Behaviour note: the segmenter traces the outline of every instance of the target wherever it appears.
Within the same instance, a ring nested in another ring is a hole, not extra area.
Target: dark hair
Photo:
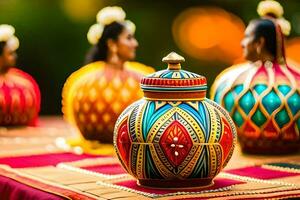
[[[0,44],[0,57],[3,53],[4,48],[6,44],[6,42],[5,41],[1,41]]]
[[[269,19],[257,19],[252,21],[249,23],[254,23],[255,27],[254,32],[254,39],[257,40],[261,37],[263,37],[265,40],[265,47],[275,58],[277,57],[277,53],[276,49],[277,45],[276,34],[276,29],[275,25],[273,21]]]
[[[105,26],[101,37],[98,43],[91,48],[88,53],[86,57],[85,64],[86,64],[97,61],[104,61],[107,59],[108,49],[107,43],[108,39],[110,39],[117,40],[120,34],[121,34],[125,27],[122,23],[116,22],[114,22],[110,24]]]

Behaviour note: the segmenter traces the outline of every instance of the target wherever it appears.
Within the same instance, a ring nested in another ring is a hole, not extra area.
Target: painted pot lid
[[[183,57],[174,52],[172,52],[162,59],[163,62],[168,63],[168,67],[167,69],[156,72],[145,77],[141,81],[141,87],[144,92],[145,99],[156,100],[168,100],[172,101],[183,100],[197,100],[205,98],[206,94],[207,86],[206,77],[187,71],[181,69],[181,65],[180,63],[186,61]]]

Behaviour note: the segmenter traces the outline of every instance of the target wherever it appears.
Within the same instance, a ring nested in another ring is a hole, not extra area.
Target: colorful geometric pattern
[[[292,152],[300,148],[300,70],[286,65],[281,65],[267,61],[265,64],[258,63],[254,64],[243,64],[231,67],[220,74],[217,78],[211,90],[211,98],[225,108],[233,119],[237,127],[239,139],[244,150],[253,153],[279,153]]]
[[[132,62],[126,63],[124,70],[120,70],[106,67],[104,62],[95,62],[84,67],[73,73],[67,81],[64,87],[63,94],[63,111],[68,121],[75,123],[78,128],[85,139],[92,140],[97,140],[103,143],[112,143],[114,124],[122,110],[134,101],[142,97],[142,91],[140,90],[139,83],[143,75],[152,71],[152,69],[141,64]]]
[[[188,180],[190,184],[197,181],[208,184],[210,184],[212,180],[228,162],[233,152],[236,135],[234,124],[226,111],[215,103],[207,99],[200,101],[187,102],[149,101],[143,99],[129,106],[120,116],[116,122],[114,136],[114,144],[121,162],[126,171],[138,179],[142,184],[150,184],[156,181],[157,186],[165,187],[163,183],[169,181],[168,186],[172,185],[172,180],[180,180],[177,182]]]
[[[10,68],[9,71],[4,74],[0,74],[0,126],[21,125],[34,125],[38,116],[40,108],[40,102],[41,100],[39,87],[33,78],[28,74],[18,69],[14,68]]]

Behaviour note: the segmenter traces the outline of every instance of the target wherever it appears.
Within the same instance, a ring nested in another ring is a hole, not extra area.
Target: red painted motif
[[[130,151],[131,143],[132,143],[129,136],[127,123],[127,119],[120,125],[120,129],[118,130],[117,137],[117,146],[119,151],[119,155],[120,155],[123,161],[126,165],[128,167],[130,156]]]
[[[299,133],[298,135],[296,131],[297,129],[297,128],[295,123],[290,123],[292,124],[285,129],[287,130],[283,131],[284,135],[283,133],[283,139],[287,141],[295,141],[299,139]]]
[[[226,160],[230,152],[233,147],[233,134],[231,130],[230,126],[226,119],[222,118],[222,121],[224,125],[224,131],[221,138],[220,142],[219,142],[223,150],[224,161],[225,160]]]
[[[256,130],[253,126],[253,124],[251,122],[247,121],[244,127],[244,135],[248,138],[250,138],[255,139],[260,137],[260,133],[257,131]],[[243,134],[242,132],[241,134]]]
[[[176,167],[180,165],[184,160],[188,154],[193,144],[189,134],[185,127],[177,121],[174,121],[165,131],[161,137],[160,140],[159,144],[160,144],[167,158],[172,165]]]
[[[274,126],[273,122],[270,120],[267,124],[263,130],[263,136],[270,139],[275,139],[279,137],[279,133]]]

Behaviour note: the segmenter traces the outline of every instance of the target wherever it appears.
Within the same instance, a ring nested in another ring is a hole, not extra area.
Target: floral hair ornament
[[[136,27],[135,25],[132,21],[128,20],[127,20],[123,23],[125,23],[125,27],[130,31],[128,32],[135,33]]]
[[[262,0],[258,5],[257,10],[258,14],[262,17],[266,17],[272,15],[270,16],[275,16],[276,23],[280,26],[281,29],[283,34],[287,36],[289,35],[291,30],[291,26],[290,22],[283,18],[284,11],[282,6],[277,1],[271,0]]]
[[[106,7],[99,11],[96,17],[97,21],[97,23],[91,26],[87,34],[87,38],[90,44],[94,45],[97,44],[102,35],[105,26],[115,22],[123,23],[128,30],[132,33],[134,33],[136,28],[134,24],[134,23],[129,20],[125,20],[126,14],[122,8],[117,6],[112,6],[114,7]]]
[[[3,25],[0,25],[0,42],[6,42],[9,47],[14,51],[19,48],[19,42],[18,38],[14,35],[15,31],[14,27],[10,25],[5,24],[1,24]]]
[[[90,44],[94,45],[97,44],[102,35],[104,28],[104,26],[100,24],[97,23],[97,24],[92,25],[89,30],[87,34],[87,38]]]

